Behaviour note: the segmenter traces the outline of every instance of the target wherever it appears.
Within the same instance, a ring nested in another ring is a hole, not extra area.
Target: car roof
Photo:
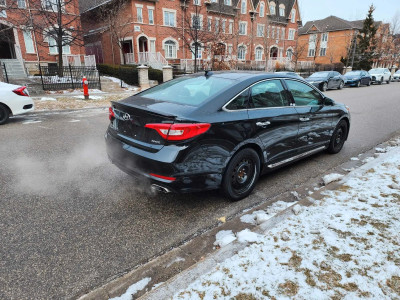
[[[292,78],[296,77],[291,74],[279,73],[275,73],[255,71],[228,71],[230,72],[222,71],[209,71],[210,76],[229,79],[233,80],[242,81],[252,79],[256,80],[260,79],[277,78],[287,77],[288,78]],[[202,76],[206,76],[204,72],[199,72],[194,74],[188,75],[184,75],[187,76],[197,77]]]

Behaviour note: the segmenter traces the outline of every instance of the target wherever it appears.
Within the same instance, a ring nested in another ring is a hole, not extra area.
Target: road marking
[[[26,121],[22,123],[23,125],[30,124],[40,123],[43,121],[37,120],[30,120]]]

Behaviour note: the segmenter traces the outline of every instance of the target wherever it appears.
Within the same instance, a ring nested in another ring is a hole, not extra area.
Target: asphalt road
[[[40,114],[13,118],[9,124],[0,126],[0,299],[48,299],[73,298],[83,294],[126,271],[216,224],[217,217],[232,216],[261,201],[303,185],[352,157],[386,140],[392,135],[400,133],[400,82],[387,85],[356,88],[347,88],[341,91],[328,91],[327,95],[350,106],[352,115],[351,133],[343,150],[337,155],[319,154],[261,178],[256,189],[257,197],[250,197],[234,204],[219,196],[218,191],[197,194],[148,196],[145,192],[147,186],[137,182],[108,162],[105,151],[103,136],[108,123],[107,110],[99,109],[77,112]]]

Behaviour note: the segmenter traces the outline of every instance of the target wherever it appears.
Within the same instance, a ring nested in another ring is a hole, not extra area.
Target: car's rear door
[[[318,148],[327,143],[328,143],[332,134],[333,126],[333,114],[330,108],[323,105],[323,96],[313,87],[301,81],[293,79],[285,79],[285,82],[289,90],[295,104],[295,109],[299,115],[299,131],[297,141],[297,146],[300,152],[303,152]]]
[[[271,79],[261,81],[250,87],[250,97],[248,113],[249,119],[251,123],[252,135],[259,137],[264,147],[263,151],[266,156],[266,162],[271,163],[283,160],[293,155],[296,151],[295,143],[296,144],[299,122],[299,117],[295,108],[291,105],[290,98],[280,79]]]

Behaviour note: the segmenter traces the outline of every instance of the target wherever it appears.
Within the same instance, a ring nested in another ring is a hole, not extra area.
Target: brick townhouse
[[[39,23],[43,15],[39,16],[36,12],[41,9],[50,8],[43,14],[54,14],[53,9],[55,8],[54,3],[49,0],[0,0],[0,63],[6,65],[8,75],[14,75],[17,77],[26,76],[26,70],[37,74],[39,62],[43,65],[56,64],[58,59],[58,50],[54,39],[50,38],[43,33],[33,30],[26,25],[29,17],[33,19],[33,23]],[[75,28],[80,28],[78,0],[69,0],[67,5],[63,9],[63,16],[66,20],[73,19],[68,26]],[[64,54],[74,54],[79,55],[84,54],[83,44],[76,43],[62,47]]]
[[[330,16],[324,19],[311,21],[306,23],[303,27],[299,29],[299,39],[298,37],[299,48],[303,50],[299,59],[307,61],[315,61],[316,64],[330,64],[339,63],[342,57],[346,57],[351,47],[353,40],[362,28],[364,20],[348,21],[335,16]],[[379,21],[374,23],[378,28],[377,34],[378,50],[387,47],[387,43],[390,38],[388,35],[388,25]],[[374,65],[384,65],[389,63],[386,55],[381,55]]]
[[[276,0],[272,1],[258,0],[163,0],[157,1],[127,0],[129,4],[120,14],[125,26],[129,27],[128,32],[120,42],[122,47],[119,47],[112,35],[108,23],[101,21],[101,15],[99,11],[107,5],[113,5],[113,0],[80,0],[82,26],[86,29],[85,44],[87,54],[95,54],[98,62],[112,64],[135,63],[141,63],[148,53],[152,53],[159,59],[170,64],[177,64],[194,59],[194,53],[189,49],[194,45],[190,41],[189,31],[195,21],[203,40],[198,40],[199,48],[197,58],[203,62],[215,57],[224,60],[236,60],[240,62],[264,62],[266,54],[275,60],[282,59],[290,60],[296,42],[298,28],[301,22],[297,0]]]

